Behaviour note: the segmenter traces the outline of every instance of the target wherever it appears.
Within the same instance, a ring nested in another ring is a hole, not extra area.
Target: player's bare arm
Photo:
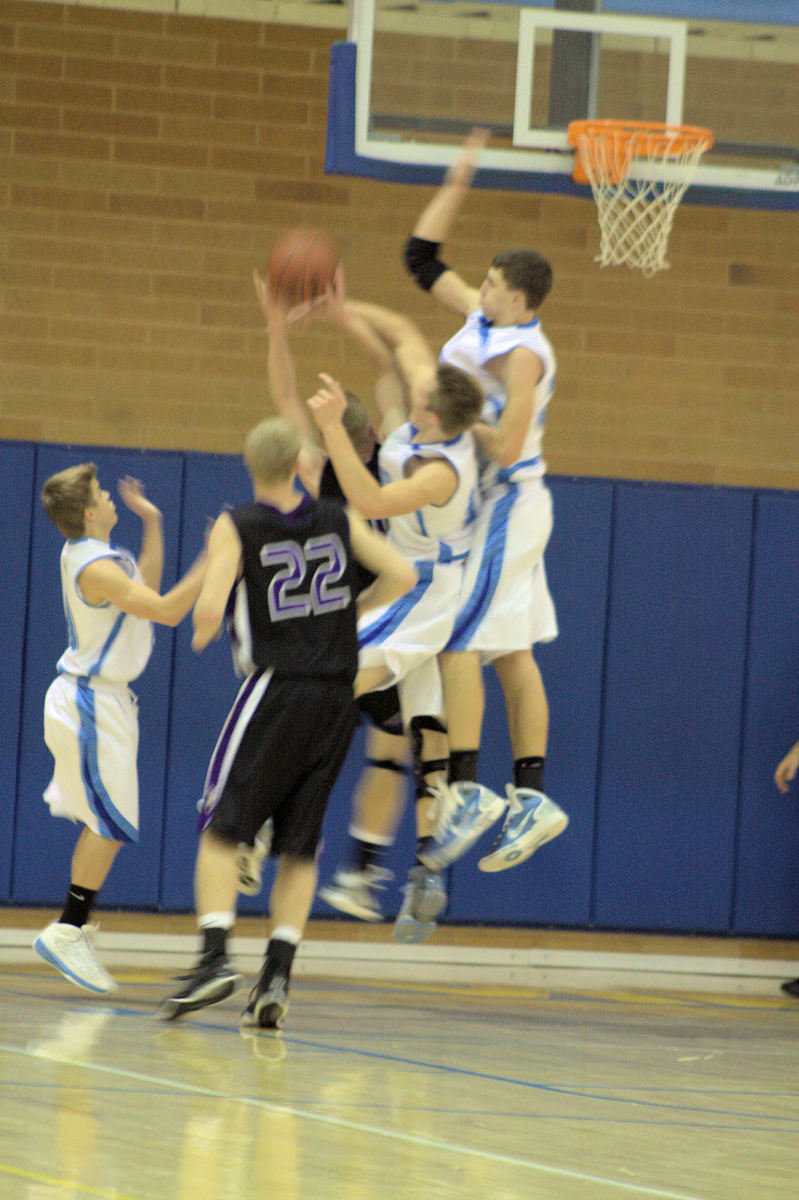
[[[497,425],[492,427],[479,421],[473,428],[475,438],[483,451],[502,466],[507,466],[517,461],[521,454],[525,436],[532,416],[534,391],[543,371],[543,365],[537,356],[524,347],[519,347],[493,361],[488,368],[504,383],[507,394],[507,402]]]
[[[775,782],[778,789],[782,794],[786,794],[799,769],[799,741],[797,741],[785,757],[780,762],[775,773]]]
[[[488,130],[474,129],[464,142],[463,150],[448,171],[443,184],[416,221],[411,240],[406,247],[405,264],[420,284],[445,306],[463,315],[473,312],[479,305],[479,289],[469,286],[455,271],[447,267],[441,272],[435,270],[430,275],[429,266],[422,260],[427,256],[435,261],[440,246],[446,239],[472,184],[480,154],[488,140]]]
[[[240,571],[242,554],[241,542],[234,523],[228,513],[222,513],[215,522],[208,539],[208,560],[201,589],[195,603],[192,617],[193,629],[192,647],[197,653],[205,648],[216,636],[220,629],[224,616],[228,598]]]
[[[298,430],[303,440],[298,466],[298,473],[303,484],[311,495],[317,496],[325,455],[318,441],[315,427],[298,394],[294,361],[290,350],[288,333],[289,317],[287,306],[274,295],[268,283],[255,269],[253,273],[253,282],[258,302],[265,319],[268,338],[268,353],[267,358],[270,398],[278,413],[290,421]]]
[[[131,615],[174,627],[188,614],[199,593],[206,564],[206,557],[204,552],[175,586],[162,596],[144,583],[129,577],[121,566],[108,557],[98,559],[88,564],[79,575],[81,591],[87,602],[92,605],[111,604]]]
[[[156,592],[160,592],[163,571],[164,553],[162,518],[161,511],[146,496],[142,482],[128,475],[119,480],[118,488],[119,494],[125,506],[142,520],[142,541],[138,564],[144,582]]]
[[[418,575],[413,563],[402,557],[385,538],[371,529],[361,517],[350,509],[348,513],[350,528],[350,540],[353,554],[358,561],[377,577],[372,584],[359,594],[357,602],[359,616],[371,609],[391,603],[415,586]]]
[[[343,394],[338,384],[328,376],[321,376],[326,382],[307,403],[321,431],[338,479],[349,503],[366,519],[383,519],[415,511],[427,504],[441,505],[451,498],[457,486],[457,473],[446,459],[416,460],[416,467],[407,479],[381,485],[371,474],[359,458],[341,421]]]

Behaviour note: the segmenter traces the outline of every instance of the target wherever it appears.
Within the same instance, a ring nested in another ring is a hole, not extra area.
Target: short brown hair
[[[244,446],[244,461],[252,480],[266,484],[279,483],[291,478],[294,473],[301,446],[300,436],[294,425],[283,417],[273,416],[262,421],[247,433]]]
[[[536,310],[550,292],[553,280],[551,264],[537,251],[522,250],[506,250],[495,255],[491,265],[501,271],[509,288],[524,292],[528,308]]]
[[[97,478],[97,469],[94,463],[89,462],[68,468],[49,477],[44,484],[42,491],[42,502],[47,516],[66,538],[75,539],[85,535],[85,510],[93,504],[92,484]]]
[[[430,409],[438,415],[443,433],[448,436],[457,436],[469,429],[480,416],[484,402],[484,395],[479,385],[474,378],[461,369],[450,364],[439,364],[436,373],[437,386],[429,401]]]

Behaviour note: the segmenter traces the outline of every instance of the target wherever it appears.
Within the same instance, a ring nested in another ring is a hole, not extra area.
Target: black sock
[[[449,758],[448,780],[450,783],[462,781],[467,782],[476,782],[477,776],[478,750],[460,750],[451,752]]]
[[[226,940],[229,931],[221,926],[204,927],[201,931],[204,939],[202,955],[226,955]]]
[[[372,866],[378,866],[385,860],[390,847],[384,844],[380,844],[353,837],[350,849],[350,861],[353,870],[360,873]]]
[[[88,923],[89,916],[96,894],[96,890],[84,888],[72,883],[68,891],[63,911],[58,923],[60,923],[81,927]]]
[[[271,938],[266,948],[266,964],[268,972],[272,974],[283,974],[287,979],[290,975],[297,946],[293,943],[277,939]]]
[[[514,760],[514,786],[533,789],[539,791],[543,791],[543,776],[545,760],[543,756],[530,756]]]

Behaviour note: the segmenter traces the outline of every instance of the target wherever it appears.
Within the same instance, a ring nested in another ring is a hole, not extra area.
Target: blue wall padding
[[[59,556],[64,540],[36,502],[30,546],[31,589],[24,663],[26,684],[22,712],[17,822],[15,831],[13,898],[16,903],[61,903],[69,881],[69,863],[79,828],[65,819],[52,819],[41,795],[52,774],[52,759],[43,742],[42,718],[44,695],[55,674],[56,664],[67,643],[60,589]],[[151,662],[132,688],[140,698],[140,840],[138,846],[122,848],[101,897],[106,906],[152,907],[159,890],[167,736],[170,708],[171,649],[174,632],[159,626]],[[118,479],[127,474],[141,479],[150,498],[163,510],[166,550],[164,587],[175,581],[183,459],[180,455],[95,448],[42,446],[38,449],[33,489],[37,498],[48,475],[89,458],[96,463],[101,484],[115,493]],[[141,522],[117,499],[119,519],[111,540],[139,553]]]
[[[739,933],[767,934],[777,928],[793,936],[799,936],[799,780],[785,798],[777,791],[773,778],[776,765],[799,737],[799,606],[797,602],[797,580],[799,576],[799,496],[769,494],[757,496],[753,572],[747,666],[745,719],[742,746],[740,813],[733,929]]]
[[[227,636],[211,643],[199,656],[191,650],[191,626],[188,620],[178,631],[175,649],[163,853],[164,872],[161,882],[160,903],[167,909],[191,908],[193,904],[192,884],[197,841],[197,802],[201,798],[206,770],[217,738],[241,682],[235,678]],[[204,455],[186,455],[185,486],[183,497],[181,573],[187,571],[202,544],[206,525],[218,516],[223,507],[249,503],[253,490],[239,457]],[[242,910],[248,906],[242,897]]]
[[[477,859],[491,846],[500,826],[487,832],[472,852],[453,867],[449,914],[456,920],[472,920],[478,911],[482,920],[583,925],[590,922],[597,759],[613,488],[607,481],[551,480],[556,521],[546,555],[549,586],[557,607],[560,634],[557,640],[536,650],[550,705],[550,739],[545,777],[546,790],[569,812],[570,826],[559,839],[514,870],[486,874],[477,868]],[[502,795],[512,776],[512,755],[507,730],[502,693],[492,668],[486,674],[487,700],[480,760],[480,779]]]
[[[740,735],[741,731],[753,501],[748,493],[713,488],[619,485],[616,491],[610,611],[606,636],[606,666],[597,814],[595,923],[601,926],[718,932],[731,926]]]
[[[799,494],[554,477],[555,525],[547,556],[548,579],[558,608],[561,637],[536,651],[552,709],[545,787],[571,815],[568,831],[514,870],[488,875],[476,868],[496,829],[449,872],[449,921],[794,936],[799,932],[799,781],[783,799],[772,782],[775,764],[799,735],[799,625],[794,594],[799,557]],[[190,565],[200,548],[208,518],[250,497],[250,484],[238,457],[12,444],[0,446],[0,473],[11,517],[1,532],[6,612],[0,626],[4,702],[0,714],[7,751],[0,766],[5,801],[0,807],[0,901],[58,906],[64,897],[77,827],[51,818],[41,796],[53,766],[42,737],[42,703],[66,640],[58,571],[61,537],[43,515],[38,494],[47,475],[71,463],[93,458],[106,486],[128,472],[141,478],[164,514],[166,547],[165,588]],[[188,620],[175,632],[159,627],[152,661],[134,688],[140,699],[141,843],[122,851],[101,896],[101,907],[191,909],[198,801],[211,752],[238,686],[226,638],[195,655]],[[353,793],[361,774],[366,732],[360,727],[334,792],[325,822],[319,877],[325,882],[345,856]],[[511,777],[511,754],[500,687],[491,668],[485,668],[487,704],[479,776],[500,792]],[[414,851],[412,784],[407,778],[404,815],[386,864],[395,874],[383,893],[385,914],[395,916]],[[138,552],[141,523],[121,506],[115,540]],[[270,867],[263,896],[241,899],[242,912],[265,913]],[[333,915],[317,898],[314,915]]]
[[[34,462],[34,449],[31,445],[4,443],[0,445],[0,483],[4,500],[3,520],[0,524],[0,561],[2,565],[2,598],[4,610],[0,626],[0,663],[2,667],[2,701],[0,708],[0,797],[0,900],[8,900],[11,894],[12,854],[17,788],[18,746],[24,681],[23,662],[28,594],[28,572],[32,498],[31,490]]]

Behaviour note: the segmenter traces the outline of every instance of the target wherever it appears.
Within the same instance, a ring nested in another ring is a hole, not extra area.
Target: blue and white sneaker
[[[393,936],[395,940],[408,943],[417,943],[425,940],[435,931],[437,918],[446,906],[447,896],[440,874],[422,865],[416,865],[410,871],[408,881],[403,889],[404,899],[393,929]]]
[[[452,783],[435,785],[435,796],[442,804],[442,810],[437,827],[428,845],[419,855],[421,862],[433,870],[439,870],[447,866],[463,855],[494,822],[498,820],[505,808],[505,801],[485,786],[472,782],[461,781]]]
[[[81,988],[99,994],[105,994],[117,990],[117,985],[97,959],[93,939],[96,927],[87,924],[82,927],[56,922],[52,922],[38,935],[33,944],[33,949],[66,978]]]
[[[526,788],[516,788],[509,784],[506,788],[509,804],[508,811],[500,834],[489,853],[480,859],[478,865],[480,870],[488,872],[500,871],[520,864],[530,857],[538,848],[564,831],[569,823],[568,815],[555,803],[541,792]]]

